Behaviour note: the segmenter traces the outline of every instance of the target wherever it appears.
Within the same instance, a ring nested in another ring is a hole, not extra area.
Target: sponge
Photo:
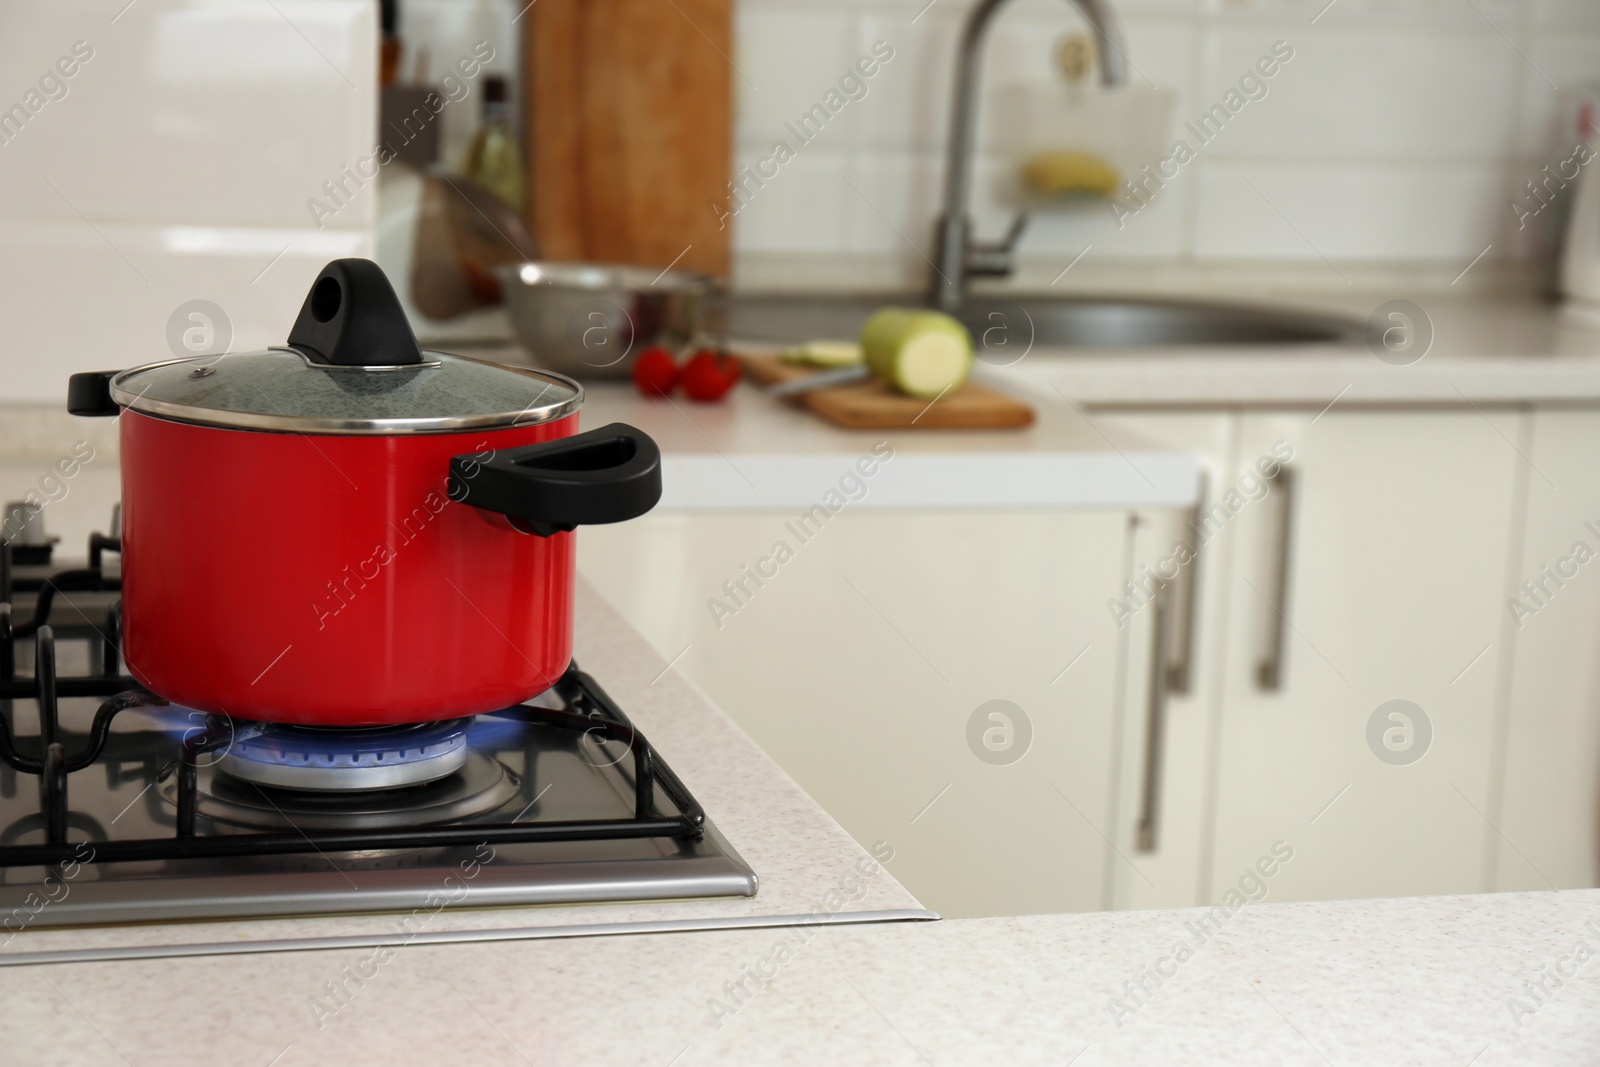
[[[1053,198],[1112,196],[1120,183],[1120,175],[1117,169],[1102,157],[1091,153],[1075,151],[1050,151],[1033,156],[1023,166],[1022,174],[1025,184],[1036,193]]]

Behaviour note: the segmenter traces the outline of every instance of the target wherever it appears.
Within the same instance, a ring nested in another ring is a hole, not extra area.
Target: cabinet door
[[[584,530],[580,570],[860,842],[891,841],[895,876],[930,907],[950,917],[1096,909],[1108,906],[1113,862],[1114,774],[1124,706],[1140,705],[1142,679],[1124,685],[1130,632],[1112,626],[1107,608],[1128,567],[1130,526],[1123,512],[913,514],[846,510],[802,544],[784,515],[654,515],[633,523]],[[760,586],[747,577],[781,540],[794,550],[787,562],[764,565]]]
[[[1245,415],[1232,487],[1239,507],[1214,519],[1236,533],[1236,565],[1229,583],[1212,893],[1256,885],[1252,870],[1280,839],[1295,853],[1266,883],[1271,900],[1473,892],[1490,888],[1493,713],[1504,653],[1505,582],[1525,465],[1525,416],[1505,412],[1355,413],[1332,411],[1318,416]],[[1287,470],[1259,500],[1251,468],[1292,448]]]
[[[1600,452],[1600,413],[1589,411],[1541,411],[1535,417],[1530,459],[1536,471],[1528,479],[1527,531],[1523,550],[1511,573],[1502,622],[1514,636],[1515,652],[1506,722],[1504,793],[1494,888],[1506,890],[1596,886],[1600,840],[1600,600],[1600,471],[1594,459]]]
[[[1094,414],[1096,424],[1117,441],[1185,450],[1200,458],[1206,473],[1204,495],[1197,512],[1141,514],[1133,556],[1133,578],[1145,584],[1147,573],[1158,574],[1180,543],[1194,551],[1189,562],[1166,563],[1167,573],[1177,574],[1163,589],[1166,610],[1164,693],[1131,709],[1124,723],[1118,811],[1117,847],[1124,849],[1137,866],[1122,865],[1112,904],[1119,908],[1187,907],[1210,902],[1211,783],[1214,779],[1227,604],[1224,596],[1231,567],[1232,532],[1225,528],[1202,544],[1194,528],[1198,514],[1218,498],[1231,480],[1240,419],[1227,412],[1103,412]],[[1137,676],[1149,666],[1142,635],[1134,640],[1130,668]]]

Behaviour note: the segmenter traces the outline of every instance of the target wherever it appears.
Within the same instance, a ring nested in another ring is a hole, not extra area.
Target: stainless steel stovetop
[[[116,713],[95,762],[66,774],[65,834],[51,847],[50,794],[43,777],[0,760],[0,863],[14,863],[28,845],[55,849],[48,863],[0,866],[0,930],[79,924],[364,912],[436,912],[445,908],[754,895],[757,877],[706,818],[698,835],[615,836],[638,818],[642,792],[657,826],[699,811],[659,760],[647,775],[657,787],[641,791],[633,734],[626,726],[584,730],[571,726],[574,711],[600,723],[607,708],[626,720],[589,678],[570,673],[566,687],[528,705],[568,711],[566,726],[526,720],[527,711],[510,710],[463,722],[464,746],[452,756],[456,769],[431,783],[330,794],[261,784],[225,770],[247,747],[277,740],[255,735],[253,724],[220,720],[174,706],[132,706]],[[99,569],[78,569],[100,580],[63,580],[49,615],[60,691],[76,692],[104,670],[105,648],[116,643],[114,541]],[[1,713],[22,759],[42,756],[38,699],[17,695],[32,682],[39,638],[9,636],[34,616],[39,583],[60,569],[16,564],[0,580],[0,643],[11,643],[14,678],[0,680]],[[63,696],[58,703],[59,740],[68,759],[92,746],[95,714],[108,702],[102,691],[92,696]],[[137,854],[136,841],[172,852],[182,845],[179,761],[186,740],[196,752],[192,853],[112,861],[111,854]],[[350,847],[352,834],[385,834],[403,847]],[[527,827],[543,827],[562,839],[516,841]],[[5,620],[6,579],[10,584],[10,621]]]

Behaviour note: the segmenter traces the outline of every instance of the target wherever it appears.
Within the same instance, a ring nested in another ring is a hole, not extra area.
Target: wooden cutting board
[[[726,277],[731,255],[730,179],[733,175],[734,0],[518,0],[524,37],[523,70],[529,71],[526,99],[530,227],[546,259],[679,267]]]
[[[971,380],[933,403],[904,395],[877,378],[863,383],[812,391],[789,399],[835,425],[849,429],[1012,429],[1030,426],[1035,419],[1033,409],[1020,401]],[[742,352],[738,355],[750,379],[759,386],[771,385],[816,373],[818,368],[785,362],[777,356]]]

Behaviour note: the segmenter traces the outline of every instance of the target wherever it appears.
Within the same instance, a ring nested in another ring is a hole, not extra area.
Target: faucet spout
[[[968,278],[975,273],[1009,274],[1010,247],[979,248],[973,244],[967,209],[970,193],[977,110],[977,100],[982,54],[991,22],[1006,0],[978,0],[966,19],[959,44],[949,138],[946,150],[946,172],[942,212],[936,226],[936,254],[931,286],[933,303],[949,312],[957,309],[964,300]],[[1098,45],[1101,82],[1107,86],[1125,82],[1127,63],[1120,30],[1108,0],[1067,0],[1078,9],[1092,29]]]

